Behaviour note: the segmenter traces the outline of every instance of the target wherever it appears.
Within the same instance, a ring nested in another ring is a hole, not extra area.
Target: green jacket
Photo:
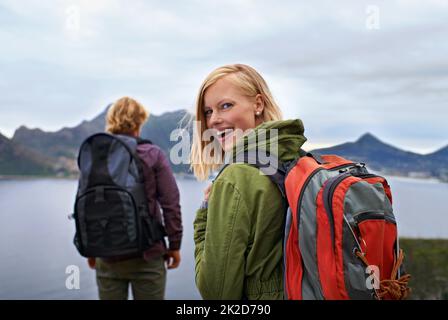
[[[209,197],[208,208],[198,209],[194,223],[196,285],[204,299],[283,299],[282,240],[284,214],[281,192],[267,176],[260,174],[259,169],[247,164],[235,163],[228,166],[214,182]],[[281,161],[294,160],[298,155],[298,150],[306,140],[302,122],[298,120],[293,120],[265,122],[256,128],[252,134],[258,135],[259,129],[278,129],[278,154]],[[266,144],[256,143],[256,148],[264,148]],[[251,149],[254,145],[249,144],[245,149]]]

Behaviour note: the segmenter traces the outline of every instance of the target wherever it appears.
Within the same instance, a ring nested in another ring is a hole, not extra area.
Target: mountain
[[[185,128],[190,117],[186,110],[179,110],[181,111],[168,112],[163,114],[159,116],[151,115],[148,121],[142,129],[141,136],[145,138],[149,139],[163,149],[168,156],[172,147],[180,141],[170,141],[170,138],[172,131],[178,128]],[[189,131],[191,137],[192,134],[191,127]]]
[[[435,152],[428,155],[427,156],[433,160],[436,161],[446,161],[448,158],[448,146],[442,148]]]
[[[0,175],[30,174],[67,175],[73,175],[77,173],[76,158],[80,144],[91,134],[104,131],[107,108],[91,121],[85,121],[74,127],[65,127],[55,132],[46,132],[39,129],[29,129],[23,126],[17,129],[11,141],[0,134]],[[435,177],[448,182],[448,146],[428,155],[423,155],[403,150],[382,141],[370,133],[366,133],[354,142],[348,142],[328,148],[311,151],[320,154],[336,154],[355,161],[366,163],[371,170],[379,171],[392,175],[399,175],[421,177]],[[151,115],[148,121],[142,129],[142,137],[150,140],[161,148],[169,159],[170,149],[180,141],[170,141],[170,135],[175,128],[185,127],[191,117],[185,109],[159,115]],[[172,165],[173,171],[186,173],[189,169],[189,164]],[[190,127],[189,132],[191,137],[192,133]]]
[[[359,162],[364,162],[373,170],[385,172],[389,174],[424,177],[436,177],[445,180],[448,176],[448,146],[432,154],[424,155],[402,150],[386,143],[385,143],[370,133],[366,133],[354,142],[350,142],[338,145],[332,147],[313,150],[312,152],[319,154],[334,154]]]
[[[65,127],[55,132],[46,132],[40,129],[32,129],[22,126],[16,130],[12,139],[11,143],[16,146],[21,146],[38,154],[50,158],[59,163],[66,163],[66,171],[73,173],[77,173],[76,160],[79,147],[84,140],[89,136],[95,133],[104,131],[107,108],[93,119],[89,121],[84,121],[76,127]],[[171,148],[178,141],[170,141],[170,135],[172,131],[180,126],[181,120],[188,119],[186,109],[177,111],[165,113],[159,116],[155,115],[151,115],[148,121],[142,129],[141,136],[150,140],[161,148],[168,157]],[[187,172],[189,165],[172,165],[174,171],[179,172]],[[8,173],[8,170],[0,170],[0,174],[4,172]]]
[[[47,155],[51,157],[61,157],[74,158],[77,156],[78,148],[85,138],[92,134],[103,130],[105,126],[105,120],[106,110],[105,110],[91,121],[84,121],[78,126],[71,128],[65,127],[58,131],[54,132],[46,132],[39,129],[29,129],[24,126],[22,126],[16,130],[12,138],[13,143],[25,146],[33,150]]]
[[[29,148],[16,144],[1,134],[0,135],[0,175],[6,174],[9,175],[63,175],[68,173],[66,164],[57,159],[45,156]]]

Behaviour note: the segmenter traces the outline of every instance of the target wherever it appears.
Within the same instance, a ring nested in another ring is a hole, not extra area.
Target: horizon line
[[[400,150],[415,153],[421,155],[427,155],[438,151],[448,146],[448,144],[444,144],[439,147],[429,149],[429,148],[403,147],[392,144],[384,141],[375,134],[369,131],[367,131],[354,139],[335,143],[327,142],[317,142],[313,143],[309,142],[305,142],[307,150],[313,150],[326,148],[330,148],[346,143],[353,143],[360,139],[364,135],[368,134],[372,135],[379,140],[384,144],[400,149]],[[85,122],[89,122],[92,121],[104,112],[109,106],[104,110],[97,115],[88,120],[83,120],[77,124],[73,126],[64,126],[58,129],[54,130],[46,130],[39,127],[27,127],[27,125],[23,124],[18,127],[13,131],[12,135],[6,134],[0,127],[0,135],[4,136],[11,141],[15,133],[19,128],[24,127],[30,130],[40,130],[46,133],[55,133],[64,129],[72,129],[80,125]],[[150,118],[152,114],[153,115],[158,117],[168,113],[173,113],[177,112],[184,111],[191,113],[191,111],[186,108],[181,108],[176,110],[170,111],[166,111],[159,114],[150,112]]]

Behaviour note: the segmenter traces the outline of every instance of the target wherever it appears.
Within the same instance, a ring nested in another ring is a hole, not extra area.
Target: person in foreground
[[[205,199],[197,213],[194,224],[196,286],[204,299],[283,299],[282,240],[285,207],[280,191],[268,176],[261,174],[257,168],[249,164],[235,162],[227,167],[205,191]],[[201,85],[196,104],[196,135],[194,136],[191,155],[191,166],[197,178],[205,181],[212,172],[220,168],[224,161],[222,157],[234,159],[242,152],[264,149],[270,152],[270,157],[277,157],[277,161],[290,161],[297,158],[300,148],[305,141],[303,124],[300,119],[282,121],[281,112],[272,95],[265,81],[256,70],[249,66],[240,64],[222,66],[211,72]],[[263,139],[265,131],[275,131],[277,139]],[[212,139],[204,139],[204,132],[209,132]]]

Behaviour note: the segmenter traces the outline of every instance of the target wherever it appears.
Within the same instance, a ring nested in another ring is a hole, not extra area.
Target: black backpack
[[[97,133],[87,138],[82,144],[79,151],[78,160],[80,175],[73,216],[76,223],[76,230],[74,243],[80,254],[85,257],[112,257],[132,255],[141,253],[166,235],[163,225],[156,221],[150,213],[148,207],[144,184],[143,164],[136,152],[137,144],[151,143],[150,141],[123,135],[113,135],[105,133]]]

